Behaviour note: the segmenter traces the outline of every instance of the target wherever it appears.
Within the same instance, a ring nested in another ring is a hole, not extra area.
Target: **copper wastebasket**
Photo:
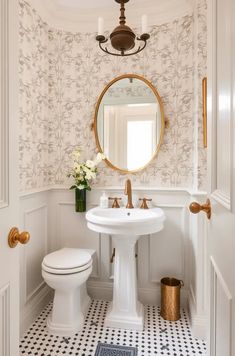
[[[173,278],[166,277],[161,279],[161,315],[165,320],[172,321],[176,321],[180,319],[180,290],[183,285],[184,285],[183,281]]]

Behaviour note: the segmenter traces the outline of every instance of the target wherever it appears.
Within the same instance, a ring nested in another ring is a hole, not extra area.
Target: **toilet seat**
[[[48,267],[43,264],[42,265],[42,270],[49,273],[53,274],[62,275],[67,275],[71,274],[80,273],[86,270],[92,266],[92,261],[90,261],[90,263],[81,267],[79,267],[71,269],[60,269],[52,268]]]
[[[80,249],[70,248],[63,248],[48,255],[44,257],[42,264],[42,269],[46,272],[54,274],[59,274],[63,275],[70,274],[79,273],[91,267],[92,263],[92,258],[90,254],[86,251]]]

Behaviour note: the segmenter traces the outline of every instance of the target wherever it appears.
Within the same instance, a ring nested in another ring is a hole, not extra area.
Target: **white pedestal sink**
[[[123,208],[119,209],[103,209],[98,207],[90,210],[86,213],[87,224],[88,228],[99,233],[107,234],[112,236],[115,246],[114,278],[113,297],[113,302],[105,320],[105,326],[110,327],[114,327],[127,329],[142,330],[144,321],[143,308],[142,304],[138,301],[137,294],[136,262],[135,255],[135,244],[140,236],[155,233],[163,229],[163,223],[165,219],[165,215],[162,209],[158,208],[150,209],[127,209]]]

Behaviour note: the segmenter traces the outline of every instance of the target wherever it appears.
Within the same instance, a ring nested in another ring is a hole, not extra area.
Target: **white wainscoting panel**
[[[185,265],[188,270],[189,282],[189,293],[188,298],[191,323],[192,329],[195,337],[206,339],[207,334],[206,325],[207,327],[207,296],[206,292],[208,288],[208,282],[207,277],[208,273],[207,250],[207,227],[208,221],[205,214],[190,214],[189,217],[188,227],[189,229],[187,243],[188,241],[188,254]],[[201,197],[199,201],[201,204],[205,201],[205,197]],[[192,197],[193,201],[198,201],[197,197]]]
[[[48,192],[42,192],[20,198],[21,222],[22,226],[21,230],[27,230],[30,234],[30,240],[28,244],[24,246],[21,246],[20,272],[21,288],[20,292],[21,300],[20,302],[21,306],[21,334],[26,330],[40,311],[51,298],[51,291],[44,281],[41,274],[41,264],[44,257],[49,251],[48,224],[49,213],[48,208]]]
[[[10,319],[10,287],[8,283],[7,285],[0,289],[0,355],[5,356],[9,356],[10,354]]]
[[[30,231],[32,237],[31,245],[22,246],[21,271],[21,282],[22,328],[23,332],[37,311],[38,314],[50,296],[48,287],[44,285],[41,276],[41,261],[48,252],[64,247],[70,247],[92,249],[96,251],[92,274],[88,282],[88,291],[93,298],[112,300],[113,266],[110,261],[114,245],[111,236],[95,233],[88,229],[84,213],[76,213],[74,209],[74,192],[61,188],[31,194],[23,196],[21,200],[22,228]],[[190,279],[200,280],[199,274],[204,272],[195,265],[191,266],[194,270],[192,274],[189,265],[189,252],[195,256],[200,253],[199,249],[204,247],[197,242],[197,235],[202,229],[196,229],[193,237],[194,244],[190,243],[189,225],[190,223],[188,206],[191,199],[191,193],[185,190],[146,190],[137,189],[134,193],[140,196],[152,197],[154,206],[159,206],[165,211],[166,217],[164,230],[154,235],[140,237],[136,246],[137,260],[138,292],[140,300],[145,304],[160,304],[160,279],[166,276],[179,278],[185,282],[185,286],[182,290],[182,304],[187,305],[189,285],[194,285]],[[88,209],[98,204],[102,189],[94,189],[88,194],[87,205]],[[107,192],[111,196],[122,196],[124,189],[116,188]],[[195,305],[197,302],[197,294],[195,294]]]
[[[47,240],[48,240],[47,233],[47,225],[48,213],[46,204],[24,212],[24,226],[25,230],[30,232],[30,242],[25,250],[25,261],[26,283],[26,303],[43,287],[44,283],[41,273],[41,264],[44,257],[48,253]]]
[[[57,212],[58,220],[56,224],[57,230],[57,236],[59,240],[59,247],[69,247],[90,249],[94,249],[96,253],[93,259],[93,268],[91,276],[94,278],[100,278],[101,262],[100,256],[101,246],[101,240],[100,235],[88,229],[86,224],[85,213],[76,213],[74,210],[74,203],[68,202],[60,202],[57,207]]]
[[[148,242],[149,255],[148,259],[149,263],[149,282],[158,284],[161,278],[169,276],[184,280],[185,274],[185,268],[184,264],[185,260],[184,225],[184,216],[185,212],[183,206],[179,207],[163,207],[166,215],[166,220],[164,224],[164,229],[158,233],[151,235]]]

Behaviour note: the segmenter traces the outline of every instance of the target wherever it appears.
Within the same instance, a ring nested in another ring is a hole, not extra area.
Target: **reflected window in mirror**
[[[164,129],[164,121],[163,108],[160,97],[154,87],[147,80],[135,75],[130,75],[126,77],[123,76],[114,80],[112,83],[107,86],[101,96],[97,105],[94,125],[97,145],[99,150],[103,152],[107,158],[107,163],[112,167],[125,172],[133,172],[141,169],[147,165],[156,155],[159,149],[163,135]]]

